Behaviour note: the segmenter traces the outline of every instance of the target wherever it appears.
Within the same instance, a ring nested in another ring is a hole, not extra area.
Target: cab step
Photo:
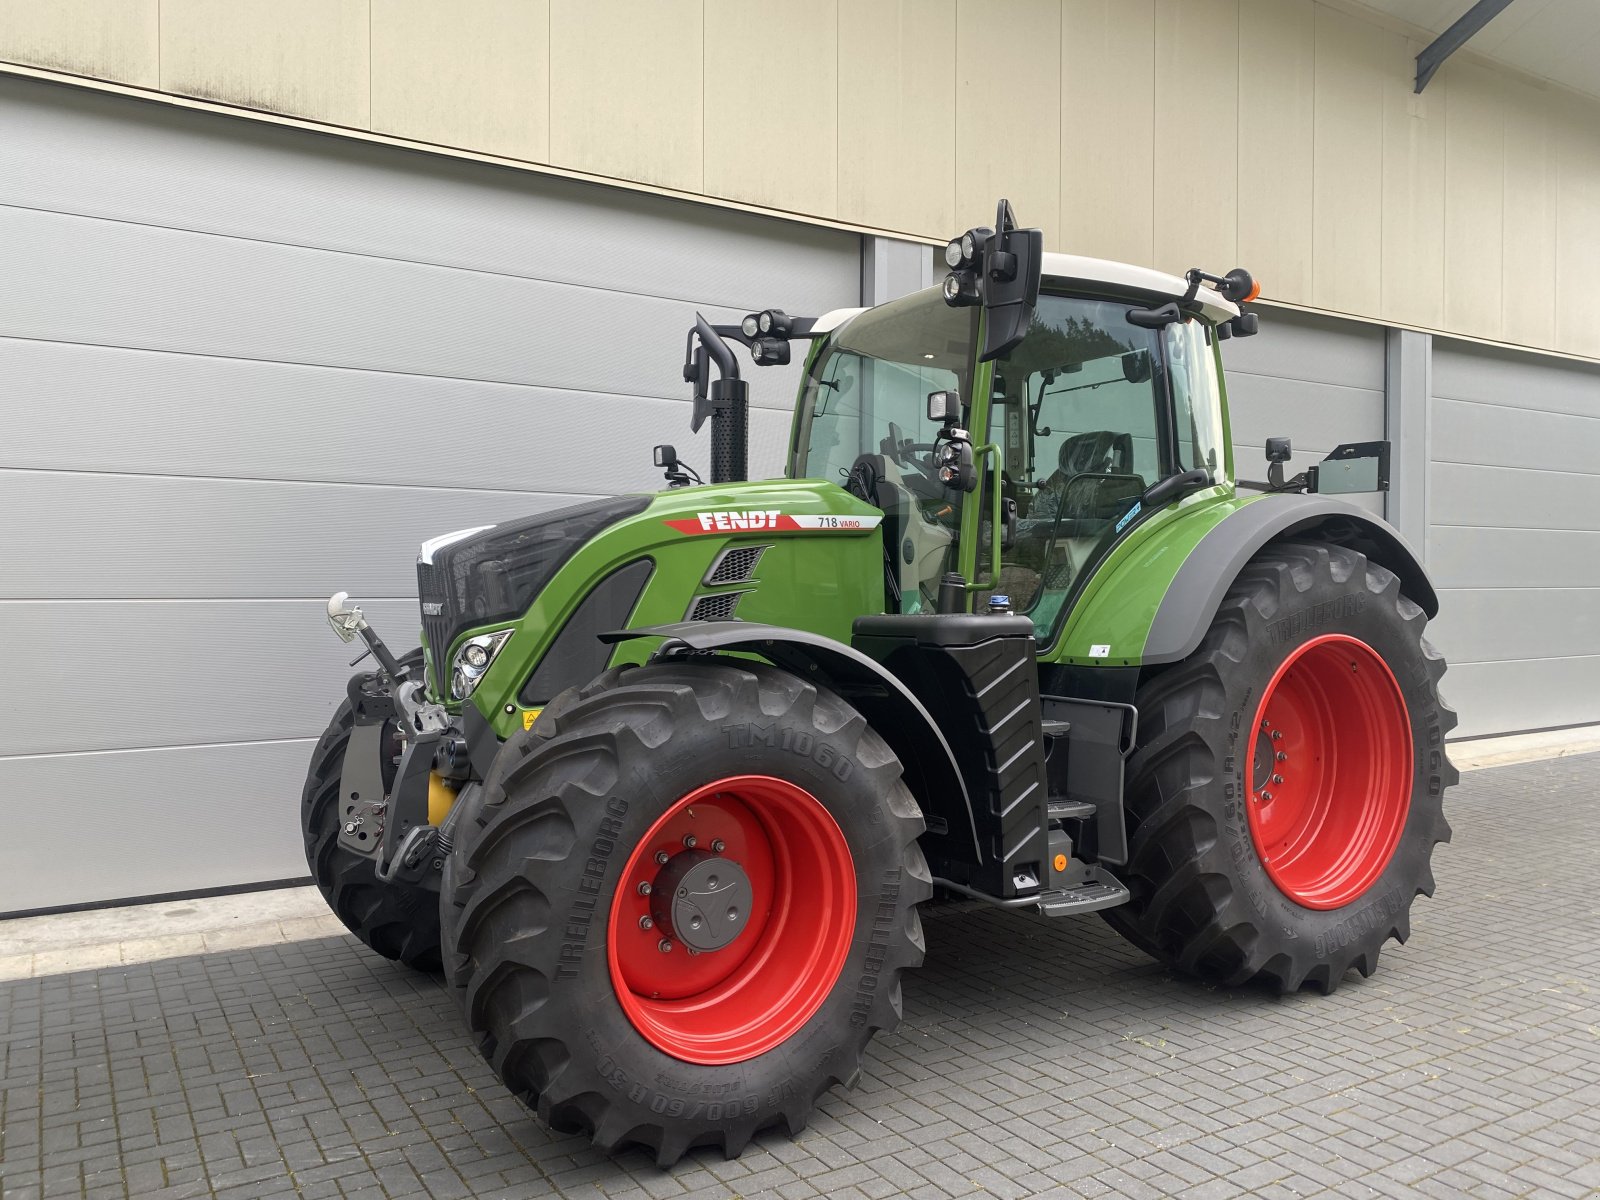
[[[1094,817],[1098,808],[1093,802],[1068,800],[1063,798],[1051,798],[1047,804],[1047,817],[1050,821],[1069,820],[1084,820]]]
[[[1128,887],[1101,871],[1102,878],[1073,888],[1047,891],[1038,896],[1038,910],[1047,917],[1069,916],[1092,912],[1116,906],[1126,902],[1132,897]]]

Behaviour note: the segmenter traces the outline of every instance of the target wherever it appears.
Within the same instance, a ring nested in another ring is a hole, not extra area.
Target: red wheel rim
[[[1398,844],[1408,814],[1413,775],[1410,719],[1399,687],[1386,662],[1368,644],[1347,635],[1329,634],[1305,642],[1281,665],[1266,688],[1256,714],[1254,750],[1249,765],[1249,826],[1259,859],[1278,889],[1301,906],[1323,910],[1342,907],[1364,894],[1385,870]]]
[[[853,937],[856,914],[856,880],[852,856],[836,820],[811,793],[786,780],[747,774],[714,781],[682,797],[651,827],[629,858],[610,912],[608,960],[614,990],[631,1023],[654,1046],[684,1061],[711,1065],[738,1062],[760,1055],[787,1040],[813,1016],[837,983]],[[689,861],[713,871],[722,863],[747,886],[748,908],[737,933],[727,945],[690,954],[688,923],[667,913],[677,876]],[[685,924],[682,932],[670,927],[674,918]]]

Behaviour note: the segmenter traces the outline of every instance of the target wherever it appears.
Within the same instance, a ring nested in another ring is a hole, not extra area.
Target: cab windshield
[[[928,393],[953,389],[970,404],[973,349],[979,309],[949,307],[935,289],[884,304],[858,316],[828,338],[808,372],[801,395],[798,434],[790,475],[796,478],[819,478],[841,485],[885,512],[886,584],[893,612],[933,611],[940,575],[955,567],[954,551],[964,495],[937,482],[930,449],[938,426],[926,419]]]

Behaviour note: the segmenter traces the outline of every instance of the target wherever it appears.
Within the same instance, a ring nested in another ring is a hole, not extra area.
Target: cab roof
[[[1098,285],[1141,293],[1155,303],[1182,299],[1189,287],[1184,279],[1158,270],[1110,260],[1047,251],[1042,257],[1043,291],[1052,290],[1052,284],[1078,288]],[[1203,283],[1196,296],[1205,317],[1213,321],[1225,321],[1239,315],[1240,308]],[[818,318],[813,328],[816,333],[829,332],[867,309],[861,307],[832,310]]]

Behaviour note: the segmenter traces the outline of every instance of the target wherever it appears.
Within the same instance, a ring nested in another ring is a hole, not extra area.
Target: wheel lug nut
[[[697,844],[697,839],[694,834],[684,835],[683,844],[687,849],[694,849]]]
[[[652,929],[654,923],[652,917],[648,915],[644,915],[639,918],[639,927],[643,930],[648,930]]]
[[[1272,793],[1268,791],[1263,791],[1260,793],[1262,801],[1270,802],[1272,799]]]
[[[644,896],[650,895],[653,887],[649,881],[641,881],[638,885],[637,890],[639,895]]]
[[[1286,762],[1288,759],[1286,752],[1278,751],[1275,757],[1278,762]]]
[[[1273,730],[1271,736],[1273,740],[1281,740],[1283,736],[1282,730]]]
[[[668,862],[670,857],[666,851],[662,850],[656,853],[655,860],[658,865],[664,865]]]
[[[1274,773],[1271,778],[1271,782],[1275,785],[1281,785],[1283,782],[1283,776]]]
[[[714,839],[710,846],[711,851],[716,854],[721,854],[725,849],[725,842],[721,839]]]
[[[673,947],[672,942],[668,939],[663,938],[658,944],[658,950],[662,953],[670,953]]]

